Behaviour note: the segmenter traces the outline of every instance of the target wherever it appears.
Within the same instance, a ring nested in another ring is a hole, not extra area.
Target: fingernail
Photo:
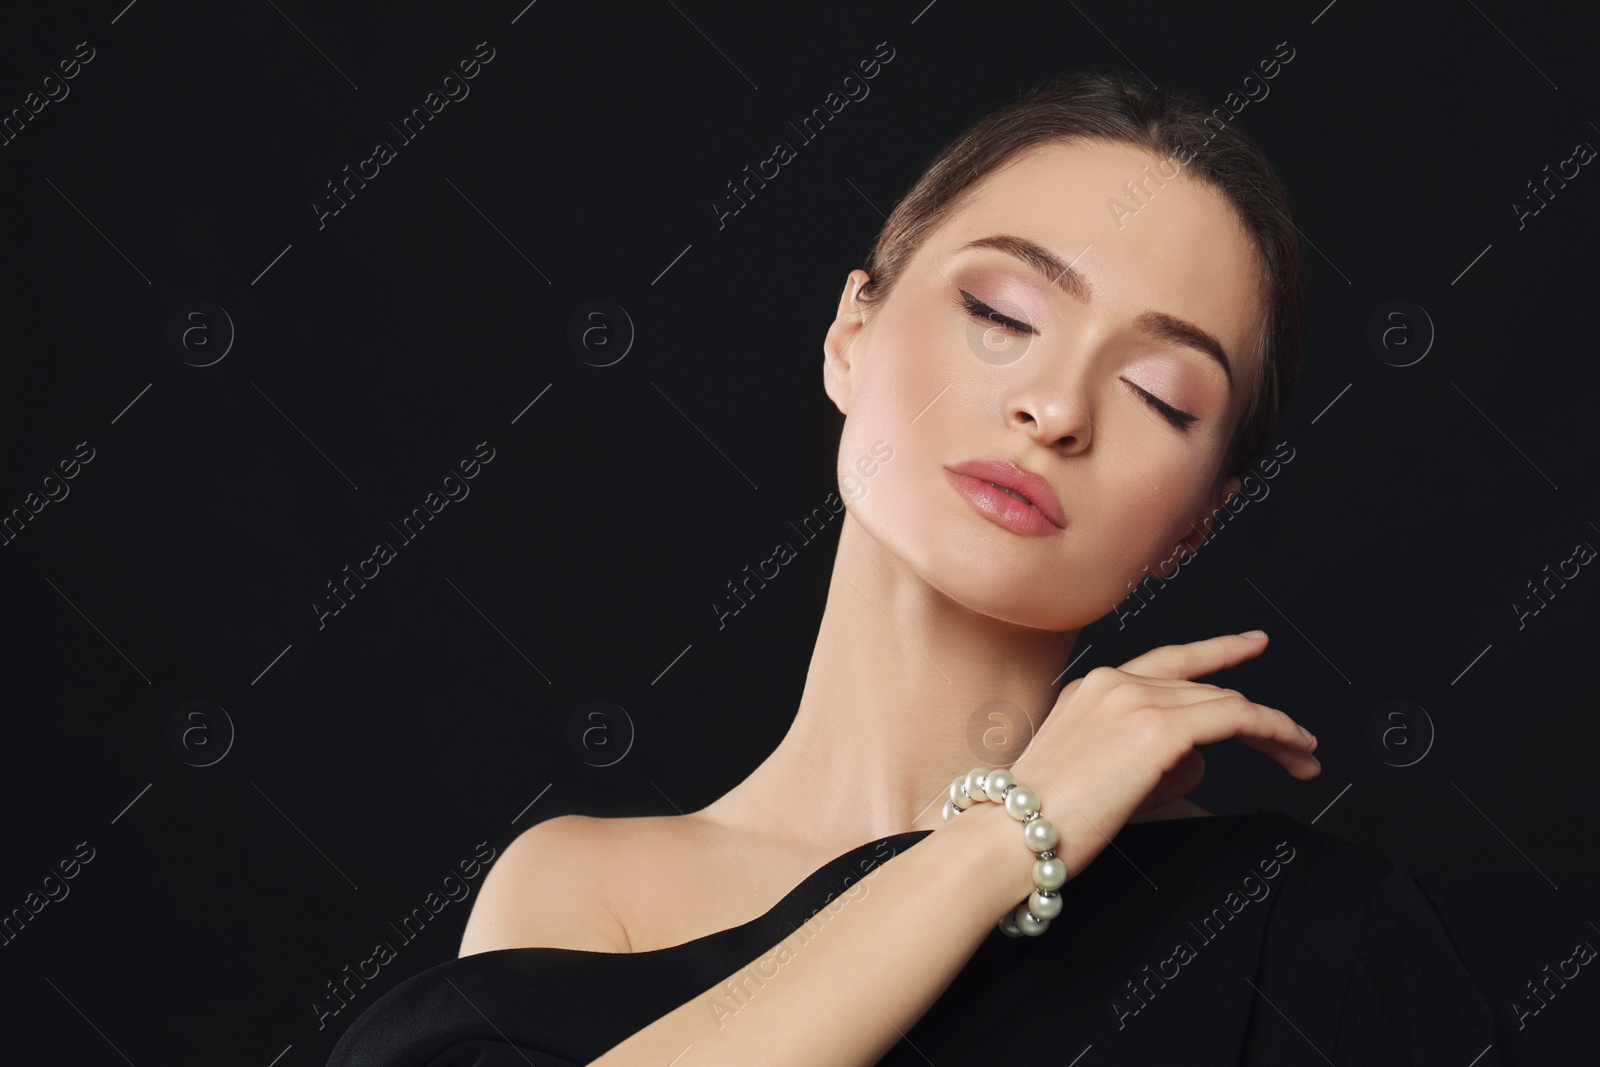
[[[1303,725],[1299,725],[1298,727],[1303,736],[1308,743],[1315,743],[1316,739],[1315,735],[1306,729]]]
[[[1237,635],[1249,639],[1261,639],[1267,636],[1265,632],[1259,629],[1254,629]]]

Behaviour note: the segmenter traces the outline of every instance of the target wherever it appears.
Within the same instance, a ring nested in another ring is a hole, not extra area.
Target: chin
[[[1003,550],[1018,539],[1001,531],[1002,537],[990,544],[955,532],[925,550],[911,565],[927,584],[950,601],[970,611],[1012,625],[1043,631],[1062,632],[1077,630],[1106,614],[1111,609],[1083,603],[1085,584],[1058,573],[1063,567],[1043,567],[1018,550],[1007,560]],[[923,529],[938,530],[932,522]]]
[[[1040,592],[1050,587],[1036,580],[1016,586],[994,582],[985,582],[981,574],[969,571],[959,579],[939,589],[946,597],[971,611],[1014,626],[1049,632],[1076,631],[1106,613],[1083,611],[1083,605],[1074,604],[1064,597],[1051,597]]]
[[[1115,567],[1094,567],[1094,575],[1084,575],[1068,555],[1061,534],[1044,537],[1021,537],[979,515],[944,482],[942,473],[919,485],[883,476],[862,499],[847,503],[850,516],[870,540],[933,591],[966,610],[1018,627],[1055,632],[1076,631],[1109,614],[1128,591],[1123,582],[1108,582],[1105,575],[1119,573]],[[1074,559],[1093,549],[1086,539],[1090,526],[1067,531]]]

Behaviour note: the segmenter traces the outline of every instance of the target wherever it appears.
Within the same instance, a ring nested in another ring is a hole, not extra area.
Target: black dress
[[[993,930],[945,992],[879,1063],[883,1065],[984,1063],[1108,1065],[1439,1065],[1483,1067],[1540,1062],[1526,1032],[1518,1033],[1509,998],[1488,980],[1475,947],[1438,891],[1396,863],[1274,812],[1129,823],[1080,875],[1063,888],[1063,913],[1040,937],[1011,939]],[[340,1037],[327,1067],[569,1067],[588,1063],[629,1035],[763,957],[871,868],[916,844],[931,831],[918,829],[862,844],[820,867],[760,918],[668,948],[629,954],[550,948],[507,948],[448,960],[402,981],[366,1008]],[[760,970],[706,1008],[731,1014],[761,987]],[[1022,1022],[1030,1004],[1054,1021],[1042,1037]]]

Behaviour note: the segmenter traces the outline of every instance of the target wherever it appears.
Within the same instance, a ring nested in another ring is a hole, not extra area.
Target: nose
[[[1004,399],[1004,415],[1008,428],[1023,431],[1037,444],[1053,451],[1075,453],[1087,448],[1091,438],[1092,422],[1084,407],[1047,376],[1040,376],[1009,389]]]

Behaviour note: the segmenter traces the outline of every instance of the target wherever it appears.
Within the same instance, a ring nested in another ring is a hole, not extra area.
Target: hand
[[[1064,686],[1049,716],[1010,771],[1039,795],[1041,810],[1062,833],[1058,850],[1072,878],[1088,865],[1137,811],[1162,806],[1194,789],[1204,774],[1204,762],[1196,746],[1235,737],[1280,761],[1294,776],[1307,780],[1321,773],[1314,740],[1307,741],[1295,721],[1283,712],[1248,700],[1237,691],[1191,680],[1258,656],[1268,641],[1227,635],[1190,643],[1156,648],[1116,668],[1101,666]]]

